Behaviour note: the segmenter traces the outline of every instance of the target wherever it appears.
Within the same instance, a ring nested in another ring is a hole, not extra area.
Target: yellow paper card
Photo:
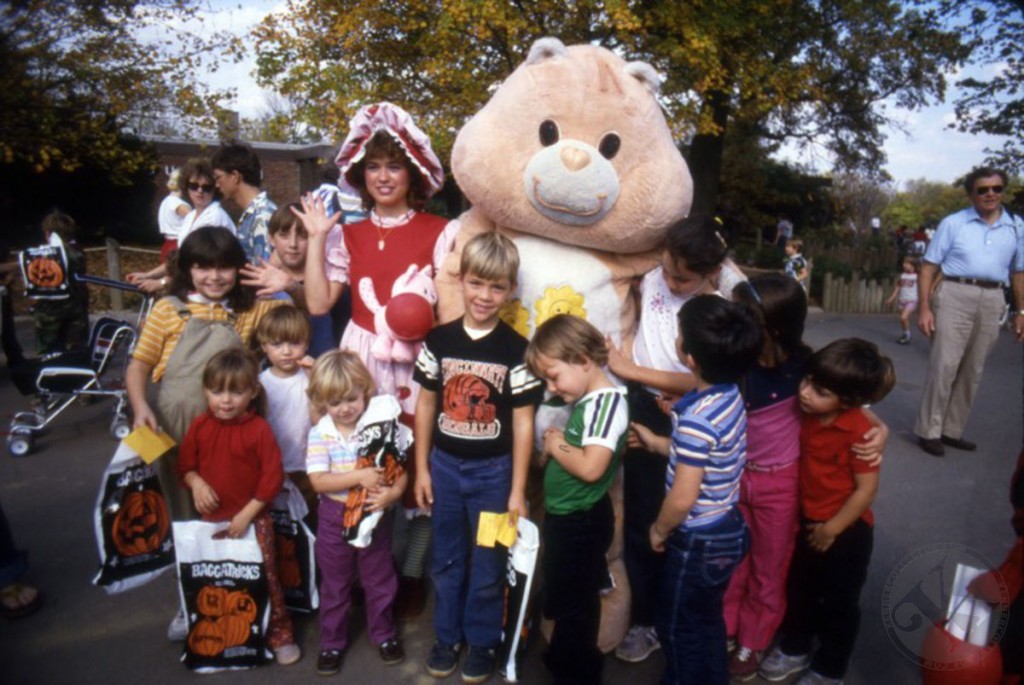
[[[156,432],[144,425],[131,432],[123,441],[134,451],[137,452],[142,460],[149,465],[177,444],[166,432]]]
[[[509,512],[496,513],[492,512],[481,512],[478,526],[477,545],[490,548],[494,547],[497,542],[507,547],[511,547],[516,542],[516,526],[509,521]]]
[[[498,533],[499,518],[501,514],[489,512],[481,512],[479,520],[477,538],[476,542],[478,546],[493,548],[496,542]]]

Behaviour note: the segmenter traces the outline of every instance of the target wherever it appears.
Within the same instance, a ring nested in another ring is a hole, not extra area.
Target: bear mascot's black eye
[[[539,127],[539,135],[541,143],[546,147],[554,144],[558,141],[560,136],[557,124],[551,120],[544,120]]]
[[[600,153],[607,159],[612,159],[618,152],[621,146],[621,140],[618,134],[614,133],[608,133],[602,137],[598,147]]]

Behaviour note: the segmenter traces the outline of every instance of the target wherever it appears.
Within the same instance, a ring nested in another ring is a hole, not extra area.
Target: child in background
[[[748,310],[714,295],[701,295],[687,302],[679,312],[679,356],[694,373],[696,388],[673,405],[673,436],[661,437],[635,423],[636,436],[650,449],[669,457],[664,504],[649,532],[652,549],[666,554],[658,606],[657,633],[665,652],[666,670],[661,682],[668,684],[699,683],[703,685],[726,685],[729,681],[722,602],[730,576],[746,552],[749,542],[748,530],[738,506],[740,478],[747,457],[746,416],[737,382],[757,358],[762,346],[762,331]]]
[[[398,637],[392,613],[398,581],[391,554],[391,531],[389,517],[381,518],[367,547],[354,546],[346,536],[345,516],[351,490],[358,487],[366,488],[366,511],[384,511],[401,497],[407,478],[404,472],[389,484],[380,469],[369,467],[357,468],[357,462],[382,423],[391,424],[386,430],[408,432],[408,428],[398,425],[400,408],[396,399],[389,395],[374,396],[375,385],[367,369],[354,353],[335,350],[322,355],[314,365],[308,387],[308,398],[322,417],[309,433],[306,467],[312,487],[321,494],[318,518],[316,553],[320,575],[320,649],[316,668],[320,675],[332,675],[340,672],[342,657],[348,643],[348,617],[352,602],[352,590],[357,577],[364,589],[369,639],[378,646],[381,659],[388,665],[399,664],[405,657]]]
[[[474,546],[481,512],[509,512],[511,517],[527,515],[525,488],[534,435],[534,409],[541,398],[542,386],[522,361],[528,342],[499,318],[499,312],[515,289],[520,257],[513,242],[495,231],[476,236],[466,244],[461,256],[460,271],[465,314],[460,318],[430,331],[417,360],[414,378],[421,386],[415,412],[416,500],[420,509],[432,511],[433,534],[432,575],[436,589],[434,624],[437,638],[426,663],[428,674],[441,679],[456,670],[461,644],[470,646],[461,674],[464,682],[479,683],[488,680],[495,666],[496,650],[501,640],[506,554],[500,549]]]
[[[785,252],[786,256],[784,265],[785,273],[799,282],[806,292],[809,285],[808,280],[807,261],[802,254],[803,244],[802,240],[797,238],[792,238],[786,242]]]
[[[879,487],[879,469],[853,457],[852,445],[871,425],[860,406],[881,400],[896,382],[892,364],[873,343],[852,338],[835,341],[810,357],[798,396],[804,415],[801,432],[800,491],[801,527],[787,581],[788,606],[781,630],[783,638],[761,665],[760,675],[769,681],[778,681],[809,668],[796,685],[840,685],[854,647],[860,621],[859,598],[866,578],[873,544],[873,516],[870,508]],[[820,646],[812,658],[811,650],[816,637]]]
[[[719,231],[720,225],[711,217],[691,216],[674,224],[669,230],[661,256],[661,265],[647,274],[641,284],[640,318],[630,357],[609,343],[608,366],[612,372],[627,382],[630,418],[661,436],[670,436],[672,426],[670,418],[657,401],[666,396],[673,400],[694,388],[694,377],[676,352],[677,314],[683,304],[697,295],[716,293],[715,283],[727,253],[727,246]],[[632,595],[631,628],[615,652],[616,657],[627,662],[641,662],[659,647],[654,627],[658,585],[664,555],[655,553],[649,544],[649,528],[657,517],[663,499],[666,463],[663,455],[650,453],[641,446],[630,444],[623,461],[624,559]]]
[[[601,610],[600,591],[607,578],[606,553],[612,541],[614,518],[611,502],[607,494],[625,447],[629,423],[626,390],[613,384],[603,371],[609,353],[602,333],[583,319],[563,314],[546,320],[536,331],[525,356],[531,370],[546,382],[549,391],[574,407],[564,431],[549,427],[543,436],[545,517],[543,522],[545,617],[555,622],[544,661],[557,683],[600,683],[604,657],[597,645]]]
[[[136,427],[145,425],[154,430],[164,430],[179,444],[191,421],[206,409],[201,380],[207,361],[217,352],[228,347],[241,347],[248,344],[260,319],[271,309],[284,303],[276,300],[256,300],[254,292],[239,284],[239,271],[245,263],[245,255],[236,237],[225,228],[203,227],[189,234],[180,246],[168,295],[157,301],[147,317],[126,372],[125,383]],[[177,456],[173,450],[157,460],[162,486],[173,520],[187,520],[195,516],[175,477]],[[147,379],[152,381],[151,396],[147,397]],[[180,629],[170,632],[184,639]],[[184,629],[184,616],[176,626]]]
[[[43,219],[42,226],[44,237],[48,244],[63,247],[67,260],[67,273],[63,276],[68,285],[67,296],[61,299],[39,299],[33,303],[32,309],[39,356],[58,353],[86,346],[89,341],[89,324],[88,311],[89,295],[86,286],[76,280],[75,276],[86,272],[86,258],[74,239],[77,228],[74,219],[68,215],[54,210]]]
[[[282,454],[282,463],[286,475],[300,490],[311,512],[314,531],[317,496],[306,473],[306,446],[311,423],[307,393],[309,381],[304,362],[311,334],[310,325],[306,315],[293,306],[280,306],[268,312],[260,321],[256,330],[257,341],[271,366],[260,373],[259,379],[267,398],[267,418]]]
[[[260,414],[262,395],[256,362],[246,351],[235,348],[219,352],[206,364],[201,383],[209,409],[192,422],[181,445],[177,470],[182,482],[190,490],[195,506],[205,521],[229,521],[228,536],[234,538],[243,536],[250,524],[254,525],[256,537],[263,555],[271,608],[266,640],[279,664],[290,665],[300,660],[301,652],[294,639],[291,620],[285,607],[283,591],[277,572],[274,528],[267,507],[280,490],[283,480],[280,454],[270,427]]]
[[[911,334],[910,317],[917,307],[918,301],[918,287],[917,260],[912,256],[907,255],[902,259],[902,269],[893,292],[886,302],[890,306],[896,301],[900,312],[900,324],[902,333],[896,342],[903,345],[910,343]]]
[[[764,332],[764,343],[759,358],[739,383],[746,409],[748,447],[746,465],[741,478],[739,508],[750,530],[750,550],[731,577],[723,602],[727,634],[737,642],[729,664],[730,677],[744,681],[755,678],[761,660],[785,614],[785,582],[799,525],[798,480],[799,441],[801,418],[797,396],[811,350],[802,340],[807,312],[807,295],[797,282],[780,272],[755,276],[734,291],[735,301],[749,308]],[[853,448],[858,457],[873,463],[881,459],[889,429],[872,414],[867,414],[873,426]]]

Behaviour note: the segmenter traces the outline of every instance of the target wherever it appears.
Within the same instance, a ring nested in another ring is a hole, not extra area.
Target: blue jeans
[[[510,455],[478,459],[460,458],[434,448],[430,456],[430,469],[434,499],[432,510],[433,544],[431,571],[436,590],[434,623],[437,639],[446,644],[466,643],[471,646],[487,648],[497,647],[501,639],[504,596],[504,577],[508,551],[502,547],[486,548],[475,545],[480,512],[507,512],[511,486],[512,462]]]
[[[705,529],[673,532],[666,543],[666,555],[655,627],[666,657],[666,670],[662,679],[663,685],[698,683],[705,685],[729,685],[723,601],[729,578],[749,548],[749,532],[740,512],[735,507],[726,516]]]

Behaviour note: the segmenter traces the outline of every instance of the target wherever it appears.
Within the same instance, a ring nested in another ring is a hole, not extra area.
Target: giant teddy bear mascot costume
[[[542,38],[533,45],[526,61],[505,80],[490,100],[458,133],[452,153],[452,171],[472,207],[461,219],[462,229],[438,279],[440,320],[447,321],[461,314],[461,302],[453,290],[458,285],[459,249],[474,234],[497,229],[514,240],[521,254],[518,293],[502,317],[527,337],[549,317],[566,312],[586,318],[619,345],[631,339],[638,315],[632,288],[635,280],[657,264],[657,251],[669,226],[689,213],[693,183],[657,101],[659,76],[648,63],[626,62],[607,49],[586,45],[567,47],[555,38]],[[616,511],[616,535],[608,554],[616,588],[604,598],[600,646],[606,651],[615,647],[629,627],[629,591],[622,559],[621,477],[611,492]],[[566,416],[543,406],[537,417],[538,436],[547,426],[563,424]]]

